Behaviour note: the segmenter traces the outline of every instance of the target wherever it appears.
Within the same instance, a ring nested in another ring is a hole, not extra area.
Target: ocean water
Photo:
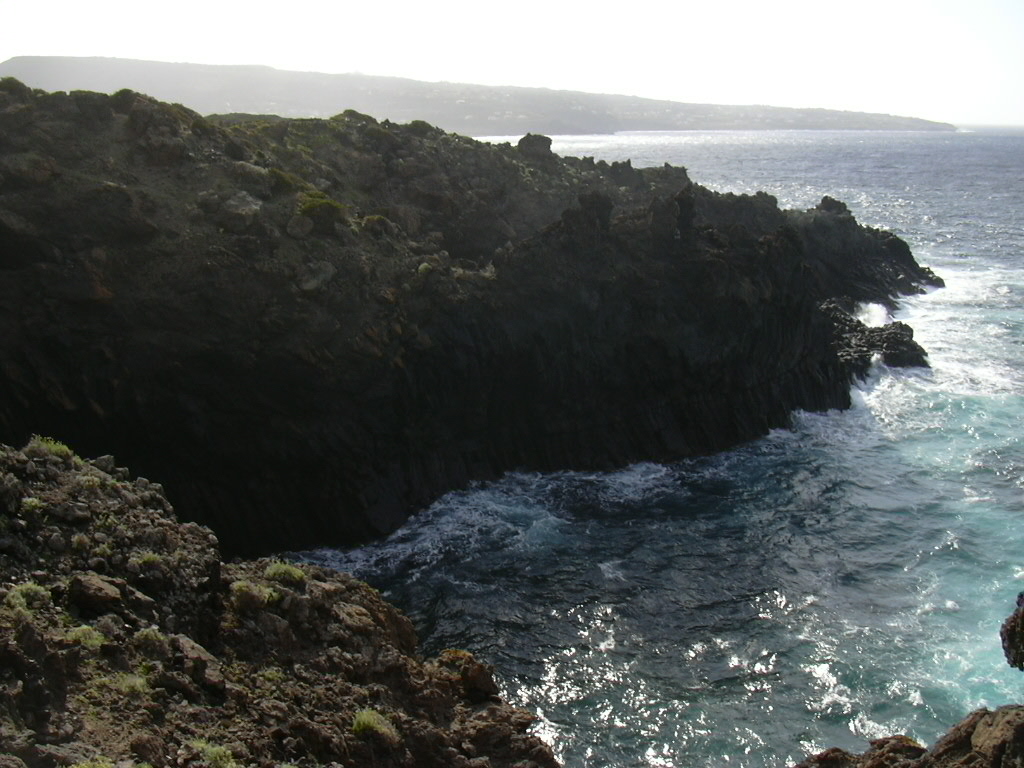
[[[810,208],[825,194],[844,200],[862,223],[897,231],[948,286],[904,302],[897,318],[910,323],[930,355],[931,370],[876,369],[855,391],[849,411],[795,415],[794,426],[719,455],[667,465],[644,463],[607,473],[518,474],[442,498],[385,541],[352,551],[316,551],[304,556],[348,570],[376,586],[413,618],[428,654],[449,647],[466,648],[497,667],[504,696],[538,714],[537,729],[567,766],[781,766],[833,745],[862,752],[868,739],[902,732],[929,743],[975,707],[1024,702],[1024,677],[1003,661],[997,630],[1024,586],[1024,157],[1024,132],[969,133],[688,132],[554,138],[555,152],[644,165],[682,164],[695,181],[724,192],[769,191],[783,207]],[[878,306],[863,311],[873,324],[892,320]]]

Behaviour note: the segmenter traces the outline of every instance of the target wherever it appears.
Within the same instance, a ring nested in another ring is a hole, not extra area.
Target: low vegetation
[[[299,586],[305,583],[306,579],[306,575],[299,567],[283,562],[273,562],[265,568],[263,575],[266,579],[290,586]]]
[[[391,744],[396,744],[402,739],[397,731],[388,719],[375,709],[366,708],[357,712],[353,720],[352,731],[355,735],[363,737],[371,736],[380,738]]]

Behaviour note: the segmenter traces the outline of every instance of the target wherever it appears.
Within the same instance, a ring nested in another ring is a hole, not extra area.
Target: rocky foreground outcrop
[[[217,768],[304,766],[483,768],[554,768],[551,749],[527,732],[534,716],[501,702],[491,670],[464,651],[449,650],[428,661],[416,656],[416,637],[410,622],[363,582],[327,569],[268,560],[222,563],[215,535],[206,527],[176,521],[159,484],[132,477],[109,456],[86,462],[56,441],[35,438],[21,451],[0,445],[0,765],[11,768],[131,766]]]
[[[857,301],[884,302],[941,282],[893,235],[860,226],[843,204],[827,198],[810,211],[780,211],[773,197],[716,194],[690,182],[684,168],[650,168],[554,156],[545,136],[528,136],[516,147],[481,144],[420,122],[398,125],[349,112],[328,120],[234,119],[218,123],[134,92],[46,94],[7,78],[0,88],[0,438],[19,445],[35,432],[55,435],[90,455],[113,452],[142,474],[160,478],[180,515],[212,526],[229,552],[260,553],[379,537],[446,491],[514,469],[608,468],[639,460],[668,460],[721,450],[786,424],[793,409],[821,410],[849,405],[849,383],[884,349],[892,363],[925,361],[906,329],[879,341],[849,316]]]

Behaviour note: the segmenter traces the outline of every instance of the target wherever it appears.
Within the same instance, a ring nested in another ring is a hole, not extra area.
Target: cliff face
[[[534,717],[499,700],[491,669],[463,651],[449,650],[428,661],[416,656],[416,636],[409,621],[366,585],[346,575],[319,568],[268,561],[223,563],[211,530],[177,522],[159,484],[132,478],[108,456],[87,463],[56,442],[35,437],[23,450],[0,447],[0,762],[5,768],[133,765],[236,768],[299,765],[465,768],[555,768],[550,749],[527,731]]]
[[[0,434],[17,443],[36,431],[57,435],[87,453],[114,452],[144,474],[161,478],[181,515],[212,525],[231,552],[261,552],[362,539],[391,531],[412,512],[445,491],[513,469],[605,468],[643,459],[672,459],[719,450],[786,423],[791,410],[845,407],[850,380],[886,344],[924,362],[908,334],[879,341],[848,316],[854,301],[884,301],[939,281],[892,235],[860,227],[842,204],[827,199],[810,212],[781,212],[772,197],[720,195],[692,184],[682,168],[643,169],[552,155],[545,137],[529,136],[516,147],[481,144],[417,122],[399,126],[350,112],[329,120],[243,121],[222,125],[132,92],[44,94],[7,78],[0,86]]]

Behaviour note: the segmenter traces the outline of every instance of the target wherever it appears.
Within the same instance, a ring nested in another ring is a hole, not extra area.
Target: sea
[[[1005,664],[998,632],[1024,582],[1024,131],[983,129],[945,133],[772,131],[652,132],[552,137],[555,153],[645,165],[682,164],[695,182],[721,192],[773,194],[784,208],[809,209],[825,195],[845,201],[861,223],[894,231],[946,281],[946,287],[905,299],[895,316],[875,305],[861,308],[870,325],[905,320],[929,353],[930,369],[890,369],[879,363],[854,389],[852,409],[794,415],[792,426],[717,455],[665,464],[641,463],[608,472],[517,473],[442,497],[384,541],[348,551],[318,550],[302,557],[346,570],[373,585],[413,619],[427,655],[448,648],[467,649],[495,667],[504,697],[537,714],[536,729],[568,768],[609,768],[790,765],[833,745],[860,753],[871,739],[902,732],[928,745],[975,708],[1024,702],[1024,675]]]

